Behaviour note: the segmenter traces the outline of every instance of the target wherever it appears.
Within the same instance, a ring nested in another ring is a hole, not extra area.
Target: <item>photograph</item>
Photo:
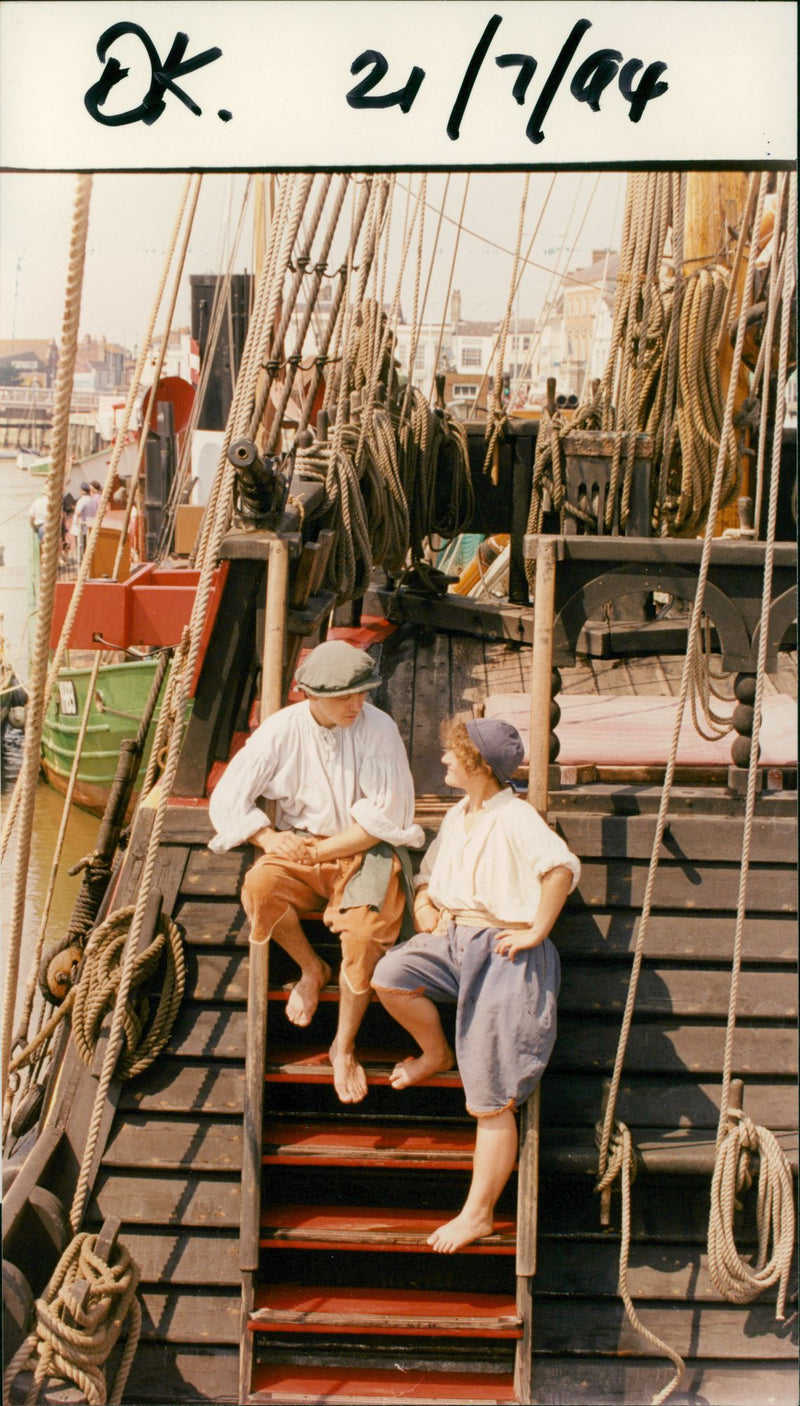
[[[192,1406],[196,1403],[469,1406],[797,1406],[798,946],[797,863],[797,10],[785,0],[511,0],[498,10],[477,0],[131,0],[0,0],[0,937],[2,962],[3,1406]]]

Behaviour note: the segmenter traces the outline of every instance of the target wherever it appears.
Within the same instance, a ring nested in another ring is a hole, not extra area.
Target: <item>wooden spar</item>
[[[686,210],[684,230],[684,274],[688,276],[707,264],[714,262],[731,263],[724,253],[735,240],[747,205],[748,175],[743,171],[688,172]],[[727,394],[733,358],[733,347],[729,338],[724,337],[718,359],[723,404]],[[740,526],[736,503],[718,513],[716,533],[721,534],[725,528]],[[749,374],[743,361],[740,368],[733,415],[738,412],[749,391]],[[745,458],[742,470],[742,495],[753,496],[749,458]],[[738,292],[742,292],[747,262],[743,259],[740,271]]]

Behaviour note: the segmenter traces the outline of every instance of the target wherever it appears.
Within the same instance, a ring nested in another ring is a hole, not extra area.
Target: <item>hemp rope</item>
[[[35,1304],[36,1324],[9,1364],[3,1379],[3,1406],[10,1406],[11,1390],[16,1377],[23,1371],[31,1371],[34,1378],[25,1399],[25,1406],[34,1406],[44,1382],[55,1377],[74,1383],[91,1406],[119,1406],[139,1341],[142,1312],[135,1293],[141,1273],[124,1246],[117,1244],[112,1264],[108,1264],[94,1253],[98,1236],[85,1233],[75,1236],[63,1254],[46,1289]],[[126,1342],[110,1392],[102,1369],[127,1323]],[[84,1304],[80,1306],[72,1289],[77,1281],[89,1285]]]
[[[114,1070],[115,1077],[123,1081],[135,1077],[150,1066],[168,1041],[185,990],[185,962],[181,932],[173,920],[161,915],[155,936],[145,951],[134,958],[122,1022],[125,1046]],[[121,959],[135,910],[132,905],[116,911],[92,932],[75,992],[72,1013],[72,1031],[77,1051],[85,1064],[91,1066],[105,1016],[114,1007],[121,982]],[[135,1002],[132,994],[135,988],[142,988],[163,961],[165,971],[158,995],[155,1013],[151,1013],[152,994],[141,990]]]
[[[19,972],[22,931],[31,847],[32,827],[40,761],[40,748],[47,694],[47,662],[50,627],[60,553],[61,507],[66,467],[71,390],[76,357],[92,183],[91,177],[83,175],[77,179],[71,236],[61,344],[54,399],[51,468],[48,478],[47,511],[44,531],[35,650],[28,693],[25,746],[19,780],[19,845],[16,859],[11,912],[8,933],[2,1021],[2,1084],[4,1101],[7,1096],[7,1084]]]
[[[619,1164],[621,1173],[632,1156],[632,1143],[625,1138],[626,1126],[616,1119],[616,1107],[627,1045],[631,1027],[655,884],[676,762],[679,734],[691,676],[692,658],[696,645],[715,525],[720,503],[725,463],[724,441],[733,418],[733,406],[742,353],[747,312],[750,303],[755,260],[751,257],[748,266],[728,388],[723,425],[703,543],[701,558],[672,737],[656,824],[625,1006],[608,1098],[599,1138],[598,1177],[596,1189],[610,1195],[609,1157],[612,1135],[622,1139],[623,1154]],[[620,1268],[620,1292],[629,1317],[628,1303],[630,1299],[626,1282],[629,1224],[623,1220]],[[756,221],[758,228],[766,181],[762,177]],[[680,1379],[680,1369],[667,1394],[672,1391]],[[656,1400],[662,1401],[666,1398],[662,1392]]]

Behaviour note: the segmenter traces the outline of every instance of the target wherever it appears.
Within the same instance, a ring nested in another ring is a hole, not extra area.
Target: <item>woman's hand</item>
[[[546,934],[531,928],[521,929],[502,929],[497,932],[495,951],[500,955],[513,959],[518,952],[535,948],[545,939]]]

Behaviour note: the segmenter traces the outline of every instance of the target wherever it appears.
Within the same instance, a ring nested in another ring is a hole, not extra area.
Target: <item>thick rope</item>
[[[621,1195],[621,1247],[618,1286],[618,1291],[631,1325],[656,1351],[670,1359],[676,1369],[673,1379],[652,1398],[652,1406],[661,1406],[677,1387],[683,1374],[685,1363],[679,1353],[645,1326],[635,1309],[628,1286],[628,1270],[631,1233],[631,1186],[636,1174],[635,1154],[630,1130],[623,1124],[618,1124],[606,1173],[596,1187],[597,1191],[608,1191],[616,1178],[620,1177]]]
[[[182,935],[176,924],[162,914],[155,936],[147,949],[134,958],[122,1023],[125,1046],[115,1067],[114,1076],[123,1081],[135,1077],[150,1066],[167,1043],[184,994],[186,974]],[[72,1014],[72,1032],[76,1047],[84,1063],[91,1066],[105,1016],[114,1008],[121,982],[121,960],[134,912],[133,905],[116,911],[92,932],[76,988]],[[162,965],[156,1008],[152,1010],[153,990],[144,988]]]
[[[19,781],[19,836],[7,946],[2,1025],[2,1088],[6,1096],[20,960],[20,954],[43,726],[47,695],[47,665],[50,629],[60,553],[63,485],[66,471],[70,405],[77,348],[92,182],[90,176],[80,176],[77,181],[70,247],[65,306],[53,410],[52,464],[48,477],[47,512],[43,539],[36,638],[28,697],[25,747]]]
[[[74,1383],[91,1406],[119,1406],[138,1344],[141,1327],[141,1308],[135,1294],[141,1273],[126,1248],[117,1244],[111,1264],[107,1263],[95,1253],[97,1236],[84,1233],[75,1237],[63,1254],[42,1297],[35,1302],[36,1324],[9,1364],[3,1379],[3,1406],[10,1406],[12,1385],[21,1371],[33,1372],[33,1380],[25,1399],[25,1406],[33,1406],[47,1380],[59,1379]],[[103,1369],[125,1326],[127,1330],[126,1342],[110,1392]],[[79,1299],[76,1281],[87,1286],[85,1296]]]

